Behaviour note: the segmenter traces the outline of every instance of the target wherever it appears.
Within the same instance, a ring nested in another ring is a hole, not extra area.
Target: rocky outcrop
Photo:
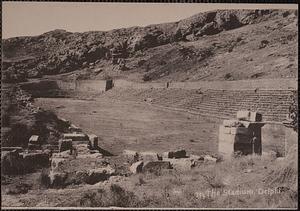
[[[17,82],[24,81],[28,78],[38,78],[44,75],[50,75],[69,72],[85,68],[89,69],[94,67],[96,63],[101,64],[114,63],[120,59],[125,63],[122,59],[132,59],[142,54],[148,49],[168,44],[197,40],[204,36],[210,36],[247,25],[262,22],[274,18],[285,18],[291,15],[296,15],[294,11],[274,10],[218,10],[197,14],[191,17],[177,22],[151,25],[144,27],[135,27],[113,30],[104,32],[98,31],[79,33],[73,33],[62,30],[56,30],[48,32],[38,36],[26,37],[16,37],[3,40],[3,80],[6,82]],[[118,67],[122,70],[133,68],[133,66],[125,64]]]

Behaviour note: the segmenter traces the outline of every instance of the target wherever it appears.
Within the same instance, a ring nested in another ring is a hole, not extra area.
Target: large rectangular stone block
[[[175,151],[163,152],[162,154],[162,158],[184,158],[188,157],[186,155],[186,151],[184,150],[177,150]]]
[[[223,142],[234,143],[235,135],[229,134],[219,134],[219,142]]]
[[[226,127],[222,125],[220,125],[219,130],[219,134],[230,134],[231,128],[230,127]]]
[[[70,139],[74,142],[88,142],[89,140],[87,135],[82,133],[65,133],[64,135],[63,133],[63,138],[66,139]]]
[[[261,114],[257,112],[250,112],[249,121],[253,122],[257,122],[262,121],[262,114]]]
[[[241,110],[237,112],[237,119],[240,120],[249,120],[250,116],[250,111],[245,110]]]
[[[29,143],[32,144],[39,144],[40,142],[40,137],[37,135],[32,135],[29,140]]]
[[[158,153],[149,151],[145,151],[147,152],[140,152],[139,154],[140,156],[143,161],[155,161],[162,160],[162,159],[161,155],[160,157]]]
[[[234,149],[234,143],[223,142],[219,142],[218,150],[220,155],[224,157],[231,157],[232,153],[233,155]]]
[[[224,120],[223,122],[223,126],[226,127],[232,127],[236,126],[239,122],[238,120],[232,119],[230,120]]]

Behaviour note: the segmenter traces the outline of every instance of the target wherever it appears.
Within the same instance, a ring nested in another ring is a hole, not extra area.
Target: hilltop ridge
[[[96,78],[101,79],[109,77],[118,78],[124,78],[135,81],[167,81],[232,80],[262,78],[274,78],[297,77],[298,14],[298,10],[217,10],[197,14],[177,22],[150,25],[145,27],[135,27],[116,29],[109,31],[93,31],[81,33],[74,33],[61,29],[50,31],[38,36],[15,37],[3,40],[3,82],[16,82],[23,81],[29,78],[38,78],[49,75],[72,80],[78,78],[82,79]]]

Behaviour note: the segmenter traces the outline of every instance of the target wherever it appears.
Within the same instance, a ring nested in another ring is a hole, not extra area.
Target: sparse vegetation
[[[4,40],[4,68],[2,80],[6,86],[2,95],[1,146],[21,146],[27,149],[29,137],[34,134],[41,136],[42,144],[49,143],[56,144],[62,132],[68,132],[69,123],[58,119],[54,111],[67,116],[73,122],[85,128],[89,132],[94,131],[104,136],[98,140],[101,147],[95,147],[91,150],[81,149],[82,154],[76,154],[65,162],[58,158],[55,168],[61,172],[55,172],[49,169],[49,157],[37,159],[28,156],[27,162],[22,163],[23,155],[14,150],[0,161],[6,177],[1,177],[1,184],[5,186],[2,199],[3,206],[27,206],[38,207],[47,206],[98,207],[197,208],[296,208],[298,200],[298,180],[297,145],[291,148],[284,160],[276,159],[282,155],[281,150],[274,145],[274,153],[269,156],[250,155],[245,157],[238,153],[230,160],[221,161],[220,156],[216,155],[217,126],[221,120],[216,117],[202,117],[172,110],[166,106],[209,112],[227,115],[226,107],[231,112],[244,105],[243,98],[262,99],[272,102],[277,100],[277,95],[268,98],[268,92],[262,92],[262,98],[255,98],[260,93],[258,88],[247,96],[235,91],[228,95],[225,90],[192,90],[164,88],[113,90],[101,95],[101,101],[98,94],[88,93],[76,93],[72,95],[73,100],[60,101],[58,106],[56,99],[34,99],[27,93],[20,89],[17,83],[47,75],[53,75],[70,72],[70,75],[56,75],[54,79],[73,77],[77,79],[89,79],[100,78],[106,80],[125,77],[130,80],[147,82],[157,80],[163,82],[193,80],[229,80],[267,78],[283,78],[296,76],[297,52],[296,48],[298,32],[293,24],[299,14],[291,11],[271,10],[215,11],[196,15],[179,22],[121,29],[104,32],[71,33],[64,30],[56,30],[34,37],[11,38]],[[180,146],[196,157],[201,154],[211,155],[210,163],[202,157],[184,170],[172,169],[155,166],[142,173],[132,174],[132,170],[122,156],[114,156],[128,146],[132,148],[162,151]],[[280,93],[281,99],[273,105],[274,111],[268,107],[261,108],[270,110],[266,118],[278,117],[281,121],[283,114],[273,115],[283,111],[288,100],[292,101],[289,111],[290,125],[298,132],[298,92],[294,92],[293,100],[285,99],[290,93]],[[241,104],[232,104],[227,95]],[[37,105],[53,111],[46,111],[36,106]],[[242,96],[237,101],[234,96]],[[272,67],[277,71],[268,71]],[[161,111],[158,106],[165,106]],[[74,70],[80,72],[73,75]],[[151,102],[151,106],[144,102]],[[47,83],[44,89],[48,89]]]

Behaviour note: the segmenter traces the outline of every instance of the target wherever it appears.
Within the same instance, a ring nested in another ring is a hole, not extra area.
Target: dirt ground
[[[98,97],[93,100],[84,100],[60,98],[61,99],[49,98],[39,98],[35,100],[35,104],[40,107],[54,111],[60,117],[67,119],[87,133],[92,133],[97,135],[102,139],[100,146],[114,154],[119,154],[122,150],[126,149],[142,151],[149,151],[153,150],[159,152],[182,148],[186,150],[188,153],[201,155],[207,153],[215,153],[217,149],[217,136],[219,120],[204,117],[155,107],[145,103],[138,103],[127,101],[121,101]]]

